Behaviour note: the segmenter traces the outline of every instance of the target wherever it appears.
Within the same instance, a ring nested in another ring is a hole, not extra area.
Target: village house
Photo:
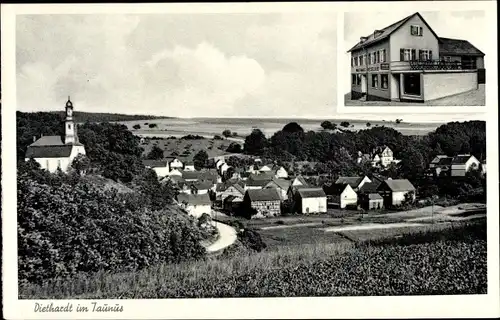
[[[335,184],[349,184],[353,189],[355,191],[359,190],[365,183],[368,183],[372,181],[366,176],[361,177],[357,176],[353,177],[344,177],[340,176],[335,182]]]
[[[186,171],[195,171],[194,163],[192,162],[186,162],[185,161],[183,170]]]
[[[357,207],[358,198],[357,194],[354,190],[349,184],[345,184],[341,183],[337,184],[336,183],[331,185],[325,185],[323,188],[330,201],[329,201],[331,205],[338,207],[342,209],[350,207]]]
[[[454,157],[451,162],[451,176],[465,176],[467,172],[471,170],[475,170],[480,169],[480,161],[472,155],[468,154],[462,154]]]
[[[74,159],[79,155],[86,155],[85,146],[78,141],[77,128],[73,115],[73,105],[68,96],[65,108],[64,135],[62,136],[41,136],[38,140],[34,136],[33,143],[28,146],[25,155],[25,161],[32,159],[38,163],[39,163],[41,168],[53,173],[59,169],[63,172],[68,172]]]
[[[220,200],[223,202],[228,196],[232,196],[239,197],[243,198],[245,194],[245,190],[244,186],[240,183],[234,183],[230,185],[229,185],[221,192],[220,193]]]
[[[162,178],[168,175],[169,171],[168,161],[164,160],[143,160],[142,162],[145,167],[154,170],[159,178]]]
[[[198,171],[181,171],[183,179],[187,182],[193,182],[197,181],[201,179],[201,173]]]
[[[210,181],[195,181],[197,182],[192,182],[190,185],[191,193],[194,194],[208,194],[209,190],[211,190],[213,186],[213,183]]]
[[[374,178],[374,181],[363,184],[363,186],[359,188],[358,193],[358,203],[363,209],[367,210],[371,210],[382,209],[384,205],[382,196],[377,192],[377,188],[382,183]]]
[[[451,166],[453,158],[454,157],[449,157],[445,155],[437,155],[429,164],[429,168],[432,176],[433,175],[438,176],[445,175],[449,175],[451,171]]]
[[[169,164],[170,169],[172,170],[176,169],[180,171],[181,170],[184,168],[184,164],[177,158],[172,158],[174,159],[170,161]]]
[[[233,213],[240,209],[242,205],[243,201],[243,196],[240,196],[230,195],[224,199],[223,203],[223,207],[225,211],[229,213]]]
[[[327,213],[327,198],[325,193],[322,188],[299,188],[295,195],[294,203],[294,207],[296,211],[303,214],[316,213]]]
[[[180,170],[176,169],[171,169],[167,174],[167,176],[173,176],[182,177],[183,175],[183,174]]]
[[[439,37],[426,22],[421,14],[417,12],[394,23],[389,26],[379,30],[375,30],[367,36],[360,37],[360,41],[348,51],[351,55],[351,99],[422,102],[473,90],[485,81],[484,60],[484,54],[469,42],[465,40],[453,39]]]
[[[294,186],[308,186],[308,184],[304,178],[302,177],[304,176],[298,175],[300,176],[296,176],[292,181],[291,185]]]
[[[182,209],[186,210],[188,214],[193,216],[197,218],[201,217],[204,213],[212,215],[211,202],[208,194],[186,194],[182,193],[177,196],[177,201],[179,205]]]
[[[384,207],[398,206],[402,204],[405,200],[407,196],[411,202],[414,202],[416,198],[415,190],[416,190],[409,180],[405,179],[392,179],[383,181],[377,188],[377,192],[384,198]]]
[[[180,183],[177,183],[178,192],[181,193],[188,194],[192,194],[191,183],[182,182],[178,182]]]
[[[220,176],[224,176],[224,175],[229,168],[231,168],[231,166],[230,166],[226,163],[222,163],[219,167],[219,172]]]
[[[258,171],[263,173],[266,172],[271,172],[273,170],[274,166],[273,164],[267,164],[262,166],[261,166]]]
[[[281,211],[281,199],[277,189],[271,189],[267,189],[253,190],[251,189],[246,191],[244,198],[243,204],[241,204],[247,208],[254,208],[258,213],[250,218],[259,218],[276,216],[280,215]]]
[[[264,187],[265,188],[273,188],[277,189],[280,195],[282,201],[287,200],[288,198],[287,194],[291,183],[289,180],[274,178],[272,180],[267,183]]]
[[[288,173],[284,167],[282,166],[280,166],[276,171],[275,176],[276,178],[281,179],[287,179],[288,177]]]

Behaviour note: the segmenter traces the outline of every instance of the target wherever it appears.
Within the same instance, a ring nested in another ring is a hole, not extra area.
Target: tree
[[[201,150],[194,156],[193,160],[195,169],[198,170],[199,170],[205,166],[208,160],[208,155],[206,151],[202,150]]]
[[[135,124],[133,127],[133,129],[137,130],[141,129],[141,128],[140,124]]]
[[[262,155],[268,143],[267,139],[264,134],[260,129],[253,129],[251,134],[249,135],[245,138],[244,147],[244,151],[249,154],[254,155]]]
[[[333,123],[327,120],[326,120],[321,123],[321,127],[326,130],[335,130],[336,128],[336,124]]]
[[[226,138],[231,136],[231,131],[227,129],[223,131],[222,134],[225,138],[226,136]]]
[[[86,156],[82,154],[79,154],[72,162],[71,167],[80,175],[82,175],[86,173],[86,172],[90,167],[90,159]]]
[[[232,136],[235,137],[239,136],[238,135],[238,133],[236,132],[232,132]]]
[[[396,119],[396,123],[399,124],[404,120],[402,119]]]
[[[304,132],[303,128],[296,122],[290,122],[283,127],[282,131],[288,133]]]
[[[163,159],[164,153],[163,149],[159,148],[158,146],[154,145],[151,151],[148,153],[147,158],[147,159],[156,160]]]
[[[227,152],[234,153],[240,153],[242,152],[242,148],[240,144],[235,142],[232,142],[228,147],[226,150]]]
[[[149,128],[156,128],[157,126],[157,124],[155,123],[151,123],[147,126],[149,126]]]
[[[366,125],[367,127],[371,127],[371,123],[369,122],[367,122]]]
[[[346,121],[343,121],[339,124],[342,126],[346,128],[348,128],[350,125],[350,123]]]

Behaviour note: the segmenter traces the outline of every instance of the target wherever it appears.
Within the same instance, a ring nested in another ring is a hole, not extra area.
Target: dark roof
[[[424,23],[439,41],[441,40],[437,35],[432,29],[418,12],[415,13],[400,20],[382,29],[379,29],[381,32],[379,36],[375,37],[374,36],[373,32],[366,37],[368,38],[364,43],[359,42],[348,51],[349,52],[359,49],[363,48],[364,46],[371,45],[377,43],[382,40],[387,38],[396,31],[409,20],[417,14]]]
[[[69,157],[72,151],[73,145],[58,145],[56,146],[30,146],[27,148],[25,158],[54,158]]]
[[[330,185],[325,185],[324,188],[325,193],[329,195],[338,195],[340,194],[347,188],[348,184],[332,184]]]
[[[260,173],[258,174],[252,174],[249,176],[249,180],[253,180],[255,181],[260,180],[264,180],[269,181],[273,179],[274,175],[275,174],[269,173]]]
[[[198,190],[206,190],[210,189],[213,185],[214,184],[210,181],[198,181],[191,184],[191,186],[192,186]]]
[[[339,177],[335,182],[335,184],[349,184],[351,187],[356,188],[361,182],[364,178],[365,177]]]
[[[298,189],[297,191],[301,198],[311,198],[326,197],[326,195],[325,191],[321,188],[300,188],[302,189]]]
[[[413,191],[416,189],[415,188],[408,179],[391,179],[391,180],[387,180],[383,182],[394,192],[403,191]]]
[[[280,188],[286,190],[290,187],[291,183],[291,181],[283,179],[275,178],[271,181],[267,183],[269,184],[273,183],[276,185]]]
[[[464,56],[462,55],[475,56],[484,56],[484,53],[471,44],[470,42],[466,40],[446,38],[438,38],[442,41],[439,44],[439,55],[459,55]]]
[[[377,191],[378,186],[381,184],[381,181],[374,180],[374,181],[368,183],[364,183],[360,188],[358,192],[367,194],[372,193],[376,193]]]
[[[65,145],[62,136],[43,136],[31,144],[29,145],[32,146],[61,146]]]
[[[251,189],[247,190],[247,193],[249,198],[252,202],[255,201],[281,201],[281,199],[280,195],[277,190],[278,189],[271,188],[267,189]]]
[[[238,183],[234,183],[230,185],[224,190],[226,190],[231,187],[233,187],[239,192],[243,195],[245,194],[245,191],[243,186]]]
[[[193,180],[197,180],[201,177],[201,173],[198,171],[181,171],[182,175],[183,178],[186,179]]]
[[[447,157],[443,158],[440,158],[438,162],[436,163],[439,165],[450,165],[452,163],[453,157]]]
[[[168,161],[162,160],[142,160],[143,165],[147,167],[153,167],[151,168],[160,167],[167,167],[168,163]]]
[[[256,186],[264,187],[271,181],[269,180],[257,180],[249,179],[246,181],[246,185],[249,186],[257,187]]]
[[[458,155],[454,157],[453,156],[451,163],[454,164],[464,164],[473,156],[469,155]]]
[[[383,198],[384,197],[380,196],[380,194],[376,193],[371,193],[368,195],[368,199],[371,200],[383,200]]]
[[[177,196],[177,200],[179,203],[186,202],[189,204],[194,205],[211,205],[211,202],[208,194],[182,194],[182,193]]]

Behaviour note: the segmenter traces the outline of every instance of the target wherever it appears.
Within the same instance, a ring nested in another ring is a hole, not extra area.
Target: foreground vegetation
[[[453,226],[446,230],[422,232],[405,235],[398,239],[390,238],[358,243],[329,243],[284,247],[249,254],[242,245],[233,247],[228,255],[211,260],[169,265],[163,264],[132,273],[100,273],[90,277],[82,277],[66,281],[48,282],[41,286],[28,285],[20,288],[20,298],[144,298],[255,297],[391,295],[456,294],[471,294],[486,293],[486,237],[485,222]]]

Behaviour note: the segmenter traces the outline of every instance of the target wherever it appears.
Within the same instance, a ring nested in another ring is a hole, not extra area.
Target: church
[[[50,172],[56,172],[59,167],[62,172],[67,172],[73,160],[80,154],[86,155],[84,145],[78,141],[77,130],[73,116],[73,104],[69,98],[65,105],[64,136],[43,136],[29,145],[26,152],[25,159],[27,161],[32,158],[39,163],[42,169],[46,169]]]

